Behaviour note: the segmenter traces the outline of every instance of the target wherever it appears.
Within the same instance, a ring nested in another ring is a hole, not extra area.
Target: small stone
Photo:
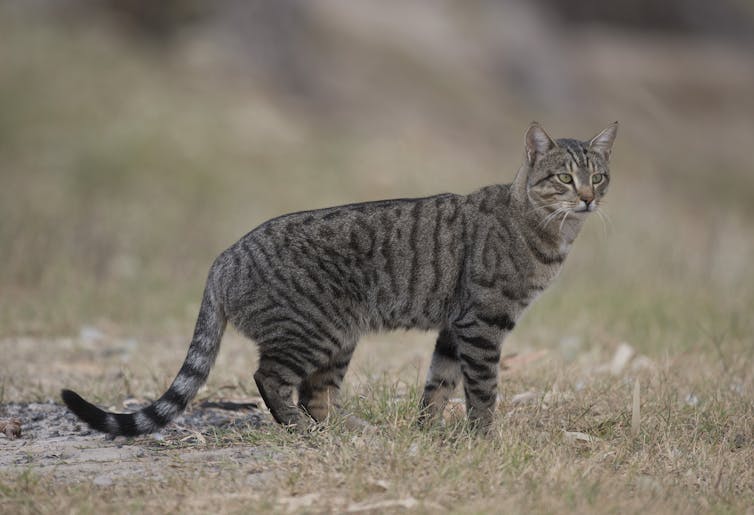
[[[110,486],[114,483],[111,477],[107,475],[99,475],[101,476],[97,476],[93,481],[93,484],[97,486],[103,487]]]
[[[83,326],[80,330],[79,338],[83,343],[88,344],[93,344],[103,340],[105,337],[104,333],[97,328],[92,326]]]
[[[698,405],[700,401],[698,397],[694,394],[693,393],[689,393],[686,397],[685,399],[685,403],[690,406],[694,407]]]
[[[617,348],[610,365],[610,370],[611,374],[616,376],[621,374],[635,353],[634,349],[626,343],[621,343],[618,348]]]

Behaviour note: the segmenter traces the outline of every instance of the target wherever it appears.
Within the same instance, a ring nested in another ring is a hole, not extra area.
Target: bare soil
[[[3,434],[0,438],[0,470],[16,475],[33,468],[34,472],[62,482],[90,482],[99,486],[111,485],[117,480],[139,477],[158,480],[163,478],[164,467],[174,467],[193,462],[199,464],[205,469],[217,469],[234,463],[248,466],[256,461],[269,460],[270,452],[254,446],[212,447],[211,443],[224,431],[231,429],[241,430],[258,428],[269,422],[268,417],[259,410],[256,403],[204,402],[186,411],[160,433],[140,438],[112,438],[89,429],[62,405],[51,403],[13,403],[0,405],[0,420],[19,418],[22,422],[20,437],[12,439]],[[198,442],[211,445],[190,445]]]

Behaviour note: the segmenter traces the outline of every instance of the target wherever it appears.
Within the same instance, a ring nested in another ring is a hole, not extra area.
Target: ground
[[[622,343],[611,353],[582,353],[579,338],[565,338],[549,351],[515,346],[503,361],[501,395],[495,427],[484,439],[464,427],[462,398],[453,399],[440,426],[422,430],[416,426],[421,367],[428,361],[431,339],[428,335],[399,333],[368,339],[358,351],[343,407],[375,425],[376,432],[363,434],[346,429],[338,416],[310,435],[291,434],[274,424],[260,399],[242,386],[247,379],[231,375],[254,359],[240,354],[249,344],[236,335],[229,336],[216,376],[185,413],[159,434],[130,439],[112,439],[90,432],[56,400],[0,404],[0,420],[16,417],[22,421],[22,434],[14,440],[0,435],[0,508],[15,513],[81,511],[131,512],[135,510],[201,512],[211,509],[226,512],[254,510],[280,512],[376,512],[390,511],[515,512],[571,510],[588,513],[621,512],[680,512],[707,511],[741,513],[753,510],[754,488],[754,409],[751,402],[752,376],[745,363],[722,364],[692,353],[655,360]],[[79,372],[105,352],[110,360],[138,362],[138,344],[126,345],[100,334],[96,347],[91,342],[91,327],[77,339],[57,342],[71,350],[70,361]],[[401,367],[375,370],[371,355],[399,351],[412,344],[416,360]],[[121,376],[119,384],[146,390],[168,382],[168,376],[148,380],[136,371],[129,380]],[[129,399],[108,408],[126,410],[143,405],[144,399]],[[12,386],[25,372],[7,375],[6,395],[15,396]],[[37,387],[44,392],[48,383],[40,376]],[[6,346],[35,343],[4,340]]]

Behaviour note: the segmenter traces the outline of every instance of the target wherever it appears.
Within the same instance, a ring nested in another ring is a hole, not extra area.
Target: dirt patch
[[[160,433],[132,439],[110,437],[90,430],[62,405],[53,403],[16,403],[0,405],[0,419],[19,418],[22,423],[20,436],[14,440],[0,434],[0,471],[17,475],[27,470],[50,476],[62,482],[90,482],[104,487],[119,480],[137,477],[156,480],[165,479],[165,467],[210,470],[217,470],[230,466],[269,461],[272,457],[269,450],[247,445],[220,446],[224,434],[256,429],[270,422],[268,415],[258,409],[256,403],[206,402],[191,409],[180,416]],[[261,480],[258,473],[248,481],[255,482]]]

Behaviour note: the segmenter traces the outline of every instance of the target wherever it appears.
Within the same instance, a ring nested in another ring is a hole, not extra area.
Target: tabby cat
[[[326,418],[335,405],[338,392],[360,335],[372,331],[414,328],[439,331],[422,399],[422,420],[431,420],[440,413],[462,377],[469,421],[473,426],[487,430],[492,422],[496,400],[501,343],[524,310],[556,277],[588,213],[596,210],[610,183],[608,163],[617,128],[617,121],[588,141],[553,139],[535,122],[525,132],[525,160],[512,184],[487,186],[469,195],[443,194],[424,198],[375,201],[289,214],[265,222],[223,252],[211,266],[194,333],[186,359],[168,390],[149,406],[133,414],[106,413],[70,390],[62,390],[62,399],[73,412],[95,430],[111,434],[130,436],[155,432],[180,414],[205,382],[216,357],[227,321],[259,345],[259,367],[253,376],[259,391],[276,422],[299,429]]]

